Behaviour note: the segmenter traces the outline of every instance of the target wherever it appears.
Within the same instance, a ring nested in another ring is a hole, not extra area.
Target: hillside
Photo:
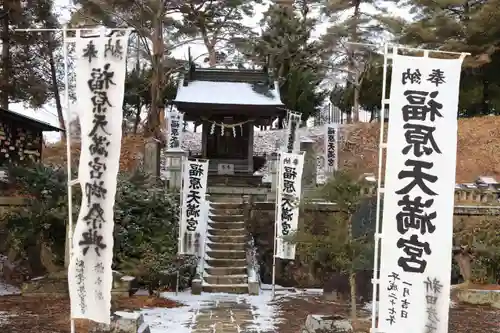
[[[457,182],[470,182],[482,175],[495,177],[500,181],[500,116],[494,117],[483,117],[463,119],[459,120],[457,171]],[[343,130],[339,166],[361,173],[377,173],[379,130],[379,124],[358,124],[345,126]],[[142,157],[144,140],[141,136],[128,136],[123,139],[122,154],[120,165],[122,171],[130,171],[138,164]],[[258,155],[264,155],[277,150],[284,137],[283,131],[264,131],[255,133],[254,152]],[[65,143],[61,142],[45,148],[43,156],[46,163],[60,165],[65,164],[66,154]],[[186,132],[183,147],[195,154],[199,153],[201,149],[201,133]],[[322,149],[322,128],[317,128],[300,129],[299,135],[303,136],[307,135],[317,140],[317,149],[320,153]],[[72,159],[77,162],[79,154],[79,143],[74,141]]]

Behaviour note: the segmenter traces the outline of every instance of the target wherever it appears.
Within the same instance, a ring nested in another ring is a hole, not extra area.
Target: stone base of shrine
[[[470,304],[477,305],[488,305],[498,309],[500,309],[500,290],[494,290],[472,289],[461,289],[456,291],[456,296],[459,301]]]
[[[196,279],[192,281],[191,289],[191,293],[194,295],[201,295],[203,287],[202,286],[202,280],[198,279]]]
[[[33,296],[42,297],[46,295],[48,296],[52,296],[56,295],[63,296],[69,295],[69,290],[68,286],[67,273],[65,270],[64,272],[60,272],[51,274],[47,276],[35,278],[22,284],[21,289],[21,294],[24,296]]]
[[[109,325],[99,323],[95,324],[90,328],[89,333],[149,333],[151,332],[148,324],[144,322],[144,317],[140,314],[120,311],[116,311],[111,317],[111,324]]]
[[[352,325],[349,320],[341,316],[331,315],[308,315],[304,326],[302,329],[301,333],[318,333],[322,332],[343,333],[352,333],[353,329]]]

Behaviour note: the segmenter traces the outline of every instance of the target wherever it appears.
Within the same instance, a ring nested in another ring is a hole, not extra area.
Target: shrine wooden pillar
[[[210,125],[208,122],[204,121],[202,121],[202,137],[201,148],[202,158],[205,159],[207,158],[207,145],[208,137],[210,130]]]
[[[253,153],[254,133],[254,125],[253,121],[252,121],[248,123],[248,132],[249,130],[248,137],[248,171],[249,173],[253,173]]]

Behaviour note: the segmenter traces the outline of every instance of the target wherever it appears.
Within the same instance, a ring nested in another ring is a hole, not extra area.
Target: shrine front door
[[[249,158],[249,135],[248,124],[245,124],[242,129],[239,127],[235,128],[235,132],[230,128],[225,128],[223,134],[220,128],[216,128],[213,134],[207,133],[207,141],[206,158],[211,159],[222,159],[231,160],[235,159],[240,160],[245,160]]]

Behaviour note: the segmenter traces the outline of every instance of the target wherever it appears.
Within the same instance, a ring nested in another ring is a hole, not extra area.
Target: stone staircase
[[[235,293],[239,294],[248,293],[249,289],[245,245],[247,239],[243,211],[243,205],[241,200],[226,197],[210,203],[209,217],[206,244],[205,253],[205,260],[202,285],[203,292],[229,293]]]

